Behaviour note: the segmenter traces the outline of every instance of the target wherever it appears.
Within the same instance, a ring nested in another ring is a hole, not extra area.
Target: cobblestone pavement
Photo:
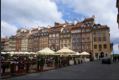
[[[9,78],[10,79],[119,79],[119,64],[118,60],[117,62],[112,62],[112,64],[103,64],[102,65],[101,60],[94,60],[96,61],[82,63],[82,64],[75,65],[62,68],[52,70],[43,72],[35,73],[22,76],[20,76]]]

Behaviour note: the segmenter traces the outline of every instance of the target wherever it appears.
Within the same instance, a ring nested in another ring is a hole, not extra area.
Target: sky
[[[90,18],[93,14],[95,17],[95,21],[98,25],[99,22],[101,25],[107,25],[110,29],[110,40],[111,44],[113,41],[114,45],[114,53],[119,53],[118,44],[119,46],[119,31],[117,21],[117,14],[118,12],[116,6],[116,0],[1,0],[1,37],[6,37],[6,36],[10,37],[11,35],[15,35],[17,30],[21,28],[28,29],[33,28],[37,28],[38,26],[42,27],[53,26],[54,26],[54,22],[63,23],[66,21],[74,23],[74,19],[80,21],[78,22],[83,21],[83,17]]]

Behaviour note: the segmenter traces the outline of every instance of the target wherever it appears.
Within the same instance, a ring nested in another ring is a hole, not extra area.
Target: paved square
[[[26,75],[22,76],[12,77],[14,78],[8,78],[11,79],[119,79],[119,64],[118,60],[117,62],[112,62],[112,64],[103,64],[102,65],[101,60],[95,60],[97,61],[87,62],[80,64],[72,66],[70,66],[58,69],[48,71],[36,73]]]

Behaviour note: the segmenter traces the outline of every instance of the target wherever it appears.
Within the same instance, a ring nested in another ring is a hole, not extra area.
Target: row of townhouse
[[[9,51],[26,52],[36,52],[45,48],[45,47],[49,47],[51,49],[55,51],[59,50],[64,47],[67,47],[72,50],[77,52],[81,52],[85,51],[90,53],[90,54],[96,58],[99,58],[99,56],[106,56],[106,54],[110,56],[111,56],[112,46],[112,45],[110,42],[110,31],[108,26],[106,25],[96,24],[95,21],[95,16],[90,17],[92,18],[88,18],[84,17],[84,19],[82,22],[78,22],[75,18],[74,21],[74,23],[68,23],[66,20],[64,24],[56,23],[56,21],[53,27],[47,26],[49,27],[45,27],[31,28],[30,30],[22,29],[17,30],[17,34],[13,36],[10,37],[9,46]]]

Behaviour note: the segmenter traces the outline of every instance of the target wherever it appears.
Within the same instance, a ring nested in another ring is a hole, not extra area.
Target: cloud
[[[17,29],[18,28],[13,25],[11,25],[3,21],[1,21],[1,37],[6,37],[6,36],[10,37],[11,35],[15,35],[17,30]]]
[[[116,6],[116,0],[71,0],[65,1],[67,0],[62,0],[62,3],[67,6],[68,6],[69,10],[70,8],[72,9],[73,7],[73,12],[78,13],[76,14],[81,14],[85,16],[92,17],[92,15],[95,15],[95,19],[96,23],[100,23],[102,25],[107,25],[110,29],[110,42],[112,42],[116,44],[119,44],[119,31],[117,21],[117,12],[118,14]]]
[[[114,54],[119,54],[119,50],[118,46],[119,44],[115,44],[113,47],[114,51]],[[113,52],[112,53],[113,55]]]
[[[24,28],[26,27],[27,28],[42,26],[46,26],[48,25],[53,26],[54,24],[54,22],[59,22],[63,23],[65,21],[62,18],[62,14],[63,13],[59,12],[58,13],[57,6],[54,2],[52,2],[49,0],[2,0],[1,3],[2,3],[1,6],[1,12],[2,10],[1,16],[1,20],[6,22],[10,24],[13,22],[17,22],[18,24]]]

